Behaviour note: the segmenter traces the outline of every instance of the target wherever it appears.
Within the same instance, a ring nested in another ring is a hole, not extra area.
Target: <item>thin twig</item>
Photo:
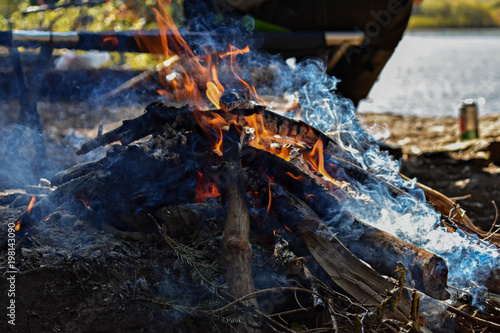
[[[212,310],[214,313],[224,311],[233,306],[249,298],[251,298],[259,295],[262,294],[273,292],[280,290],[285,291],[300,291],[312,294],[312,295],[316,295],[320,298],[322,296],[318,293],[308,289],[303,288],[291,287],[278,287],[276,288],[270,288],[259,290],[239,298],[229,303],[223,307],[215,310]]]
[[[495,218],[488,232],[487,231],[487,235],[490,235],[492,232],[497,222],[498,218],[498,209],[494,200],[492,200],[492,203],[495,209]]]
[[[335,317],[336,312],[334,311],[332,306],[330,302],[328,302],[328,306],[330,311],[330,318],[331,316],[333,331],[334,329],[335,333],[338,333],[338,325],[337,321]]]
[[[453,201],[458,201],[467,199],[473,196],[471,194],[467,194],[467,195],[455,197],[450,197],[449,199]]]
[[[489,239],[500,231],[500,226],[499,228],[486,237],[485,236],[484,240],[488,240]]]
[[[309,307],[305,308],[301,308],[285,311],[284,311],[277,313],[271,314],[268,316],[273,317],[279,316],[286,315],[287,315],[299,312],[308,311],[312,311],[313,309],[313,307]]]

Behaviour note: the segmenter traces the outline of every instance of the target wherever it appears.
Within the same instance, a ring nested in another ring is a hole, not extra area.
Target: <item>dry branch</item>
[[[122,145],[127,145],[135,141],[145,137],[151,134],[159,133],[167,123],[175,127],[185,124],[190,128],[196,124],[193,118],[193,114],[188,107],[177,108],[165,106],[163,103],[157,102],[148,105],[145,110],[144,114],[138,117],[128,120],[124,120],[122,125],[115,129],[97,137],[84,144],[77,152],[78,155],[85,154],[94,149],[115,142],[120,141]]]
[[[240,155],[239,134],[232,125],[225,138],[230,138],[224,140],[224,152],[222,165],[220,171],[227,177],[217,177],[219,186],[222,193],[222,199],[226,204],[226,215],[224,228],[222,236],[222,250],[223,262],[226,268],[225,276],[228,286],[229,293],[236,298],[239,298],[254,292],[254,287],[252,273],[252,265],[253,259],[249,241],[250,227],[250,219],[246,189],[241,168]],[[256,332],[256,322],[252,317],[248,317],[246,331],[249,332]],[[254,309],[258,309],[258,304],[256,298],[250,298],[244,303]],[[236,143],[231,143],[228,141],[238,138]]]
[[[457,227],[470,234],[476,234],[483,239],[488,238],[489,241],[500,247],[500,234],[496,234],[490,237],[489,233],[475,226],[465,213],[456,202],[447,197],[441,193],[423,184],[417,183],[418,186],[423,190],[426,197],[442,215],[451,218]]]

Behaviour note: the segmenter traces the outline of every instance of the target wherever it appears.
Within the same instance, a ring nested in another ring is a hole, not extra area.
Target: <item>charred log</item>
[[[188,139],[181,135],[175,136],[168,139],[160,135],[140,145],[130,145],[126,147],[120,147],[110,151],[102,160],[94,163],[81,165],[57,176],[55,182],[65,182],[34,205],[31,211],[23,214],[20,218],[20,233],[24,234],[33,224],[49,216],[52,211],[63,203],[70,201],[76,202],[83,208],[94,214],[94,219],[111,223],[116,227],[124,230],[131,229],[124,223],[128,221],[127,216],[142,214],[147,222],[147,213],[153,213],[157,209],[166,205],[188,203],[193,202],[196,191],[196,175],[197,163],[191,163],[186,166],[182,161],[195,160],[190,150],[181,149],[188,143]],[[175,191],[180,185],[185,189],[174,196],[167,194]],[[204,155],[199,153],[196,158],[202,163]],[[196,142],[201,141],[194,133],[191,138]]]

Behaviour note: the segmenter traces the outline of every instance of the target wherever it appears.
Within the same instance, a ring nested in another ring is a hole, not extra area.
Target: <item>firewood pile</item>
[[[481,294],[451,285],[448,281],[450,267],[441,256],[407,242],[356,217],[345,206],[358,191],[352,184],[359,183],[366,187],[382,185],[389,195],[426,205],[409,191],[367,171],[354,161],[345,158],[337,141],[306,123],[289,119],[257,104],[228,108],[222,97],[221,109],[200,111],[192,107],[170,107],[160,102],[150,104],[140,117],[123,121],[122,125],[87,142],[78,150],[78,154],[85,154],[101,146],[110,145],[105,157],[95,162],[78,164],[56,175],[30,199],[15,195],[16,201],[29,200],[29,207],[20,215],[5,216],[16,228],[19,265],[18,285],[25,289],[18,304],[19,326],[32,331],[55,329],[66,331],[126,331],[142,329],[146,331],[331,332],[374,331],[469,331],[473,329],[493,332],[500,329],[500,274],[494,265],[475,282],[482,284]],[[498,235],[487,236],[476,229],[450,200],[436,192],[423,186],[429,202],[442,212],[441,221],[450,233],[468,233],[495,252],[499,242]],[[324,163],[323,156],[329,156],[334,163]],[[18,212],[26,207],[18,202]]]

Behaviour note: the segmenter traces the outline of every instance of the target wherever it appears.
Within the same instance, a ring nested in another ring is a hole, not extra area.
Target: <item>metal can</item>
[[[474,100],[470,99],[466,99],[460,103],[459,108],[460,132],[460,139],[465,140],[474,139],[479,137],[478,122],[478,109],[477,104]]]

